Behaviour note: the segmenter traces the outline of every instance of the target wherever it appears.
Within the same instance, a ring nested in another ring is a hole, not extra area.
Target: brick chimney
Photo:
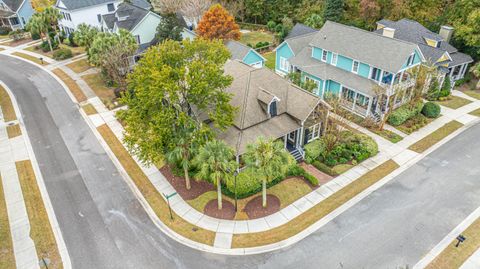
[[[445,26],[441,26],[439,33],[439,34],[443,39],[445,41],[448,43],[449,43],[452,37],[454,30],[454,28],[449,26],[443,25]]]
[[[394,38],[395,30],[395,29],[387,27],[385,27],[384,26],[382,35],[390,38]]]

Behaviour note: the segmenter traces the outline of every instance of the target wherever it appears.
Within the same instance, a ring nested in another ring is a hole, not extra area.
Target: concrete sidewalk
[[[475,253],[470,256],[468,260],[459,268],[461,269],[476,269],[480,268],[480,249],[478,249]]]

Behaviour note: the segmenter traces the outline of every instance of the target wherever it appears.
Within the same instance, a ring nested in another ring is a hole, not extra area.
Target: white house
[[[59,22],[60,28],[64,30],[67,35],[75,31],[80,24],[84,23],[96,27],[101,28],[102,24],[102,15],[113,13],[115,12],[118,6],[123,1],[119,0],[57,0],[55,7],[59,10],[63,17]]]

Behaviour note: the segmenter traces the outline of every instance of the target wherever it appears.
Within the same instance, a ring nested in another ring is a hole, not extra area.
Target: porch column
[[[367,108],[366,116],[368,117],[372,108],[371,108],[373,100],[373,97],[369,96],[369,98],[368,96],[369,100]]]
[[[327,80],[323,80],[322,91],[321,95],[321,99],[323,99],[326,87]]]
[[[399,83],[403,82],[403,76],[405,71],[404,69],[401,73],[399,80]]]
[[[302,127],[300,129],[300,135],[297,136],[298,139],[299,137],[300,142],[299,140],[297,144],[295,145],[297,146],[301,146],[299,147],[303,146],[304,136],[304,127],[302,123]]]
[[[355,110],[356,104],[358,94],[355,90],[353,105],[352,106],[352,110]]]
[[[465,63],[463,66],[463,70],[461,74],[461,78],[464,78],[464,76],[466,72],[466,71],[468,68],[468,63]]]
[[[288,135],[287,133],[284,137],[284,148],[287,148],[287,139]]]

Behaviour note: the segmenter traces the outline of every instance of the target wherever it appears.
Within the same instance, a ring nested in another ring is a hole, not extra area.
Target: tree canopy
[[[202,18],[198,24],[196,31],[202,37],[209,39],[235,40],[239,40],[241,35],[240,32],[240,28],[236,22],[234,17],[228,13],[228,11],[219,4],[215,4],[206,12],[205,12]]]
[[[156,38],[158,41],[160,43],[168,39],[172,40],[181,41],[182,37],[181,33],[183,29],[175,13],[168,13],[170,14],[166,14],[162,15],[162,19],[157,27],[156,31]]]

